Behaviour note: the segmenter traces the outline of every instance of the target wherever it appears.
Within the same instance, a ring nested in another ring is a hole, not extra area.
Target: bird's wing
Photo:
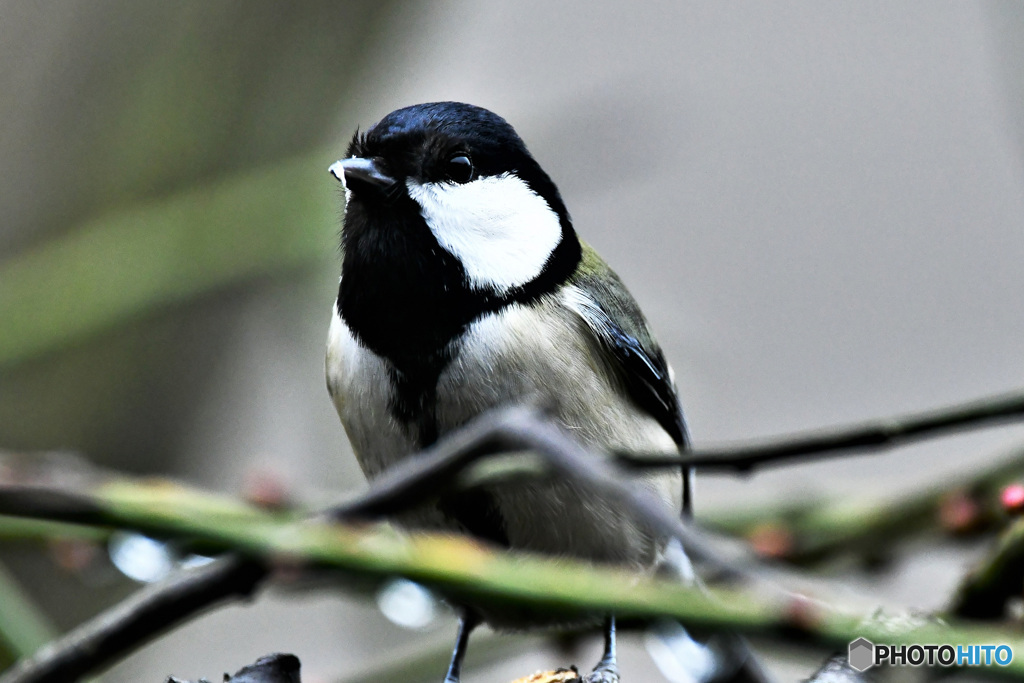
[[[681,407],[668,364],[658,344],[654,341],[640,308],[618,277],[593,249],[583,243],[583,260],[576,274],[568,281],[570,303],[594,334],[612,369],[634,402],[656,420],[681,448],[688,446],[688,435]]]

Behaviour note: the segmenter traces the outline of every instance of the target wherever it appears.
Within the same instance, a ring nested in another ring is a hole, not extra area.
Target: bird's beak
[[[336,162],[329,167],[329,172],[333,175],[347,188],[354,183],[362,183],[382,189],[396,183],[395,179],[383,173],[375,160],[357,157],[351,157]]]

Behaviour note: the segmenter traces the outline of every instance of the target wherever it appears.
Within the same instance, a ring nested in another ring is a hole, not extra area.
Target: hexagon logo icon
[[[848,656],[848,662],[851,667],[859,672],[863,672],[874,665],[874,644],[863,637],[861,637],[849,643]]]

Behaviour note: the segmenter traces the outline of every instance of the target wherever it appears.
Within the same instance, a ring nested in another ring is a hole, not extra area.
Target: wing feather
[[[584,245],[583,261],[576,275],[569,281],[568,301],[592,331],[615,374],[634,402],[657,421],[681,448],[688,446],[687,429],[670,369],[660,348],[654,340],[639,307],[619,278],[589,246]]]

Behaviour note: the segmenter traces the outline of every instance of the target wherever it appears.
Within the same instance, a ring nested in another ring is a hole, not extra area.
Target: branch
[[[341,518],[375,517],[417,505],[451,486],[483,457],[510,450],[533,449],[544,459],[541,465],[598,489],[629,509],[663,535],[678,538],[691,555],[732,572],[750,575],[749,569],[721,559],[705,538],[669,513],[659,501],[627,484],[615,469],[531,411],[515,408],[484,415],[417,457],[409,459],[383,476],[364,497],[334,511]],[[117,494],[100,505],[94,497],[64,490],[16,487],[0,492],[0,513],[67,522],[124,526],[159,535],[184,535],[223,547],[248,548],[233,535],[260,523],[259,512],[222,499],[212,499],[165,486],[148,489],[145,501],[130,499],[127,518]],[[747,472],[756,465],[810,456],[813,452],[886,447],[917,438],[1024,414],[1024,397],[1009,397],[945,410],[732,451],[708,451],[681,458],[631,456],[620,460],[633,467],[678,467],[682,465]],[[162,594],[175,594],[172,588],[163,585],[144,592],[100,632],[94,631],[90,637],[116,643],[121,636],[116,632],[137,617],[148,623],[150,608],[159,614]],[[188,610],[164,617],[176,620],[232,594],[233,586],[199,577],[178,587],[194,599],[175,599]],[[185,520],[159,513],[154,517],[147,503],[159,505],[170,497],[179,505],[199,505],[192,511],[210,525],[205,536]],[[508,468],[536,473],[538,464],[520,456]],[[242,593],[246,593],[265,575],[263,568]],[[268,549],[258,544],[250,550],[258,555]],[[433,578],[429,574],[418,578],[429,584]],[[456,593],[466,590],[456,585],[451,589]],[[365,565],[349,570],[366,571]],[[414,570],[405,574],[417,578]],[[74,641],[64,645],[73,649]]]
[[[222,601],[249,595],[268,573],[261,561],[230,555],[202,568],[179,572],[164,581],[144,587],[132,596],[19,662],[0,676],[0,683],[56,682],[73,681],[102,667],[200,611]],[[124,526],[120,517],[112,513],[88,491],[114,490],[131,485],[114,478],[110,472],[71,463],[64,457],[31,459],[7,453],[1,460],[5,477],[19,483],[0,487],[0,514],[9,513],[0,528],[14,527],[11,536],[25,538],[45,536],[105,538],[109,526]],[[146,485],[154,501],[167,498],[192,509],[192,514],[208,516],[212,520],[245,520],[255,510],[233,500],[196,493],[164,482]],[[144,529],[146,525],[141,517],[133,528]]]
[[[300,660],[294,655],[290,654],[276,653],[259,658],[255,663],[242,667],[233,675],[224,674],[222,683],[300,683]],[[202,678],[194,682],[170,676],[166,679],[166,683],[209,683],[208,679]]]
[[[986,530],[1004,523],[1007,517],[998,499],[998,490],[1020,477],[1024,471],[1024,447],[1016,446],[1001,455],[981,455],[971,461],[993,463],[980,470],[922,491],[881,501],[854,502],[827,500],[788,504],[772,509],[759,508],[713,512],[702,517],[702,522],[715,531],[749,540],[766,530],[777,537],[766,554],[772,558],[800,564],[813,564],[842,554],[859,553],[875,557],[894,543],[923,532],[936,531],[960,533],[966,530]],[[958,502],[968,506],[962,519],[945,519],[945,512]]]
[[[1024,585],[1024,519],[1019,519],[1001,536],[992,553],[987,556],[964,579],[959,587],[949,608],[949,613],[957,617],[987,620],[999,619],[1005,617],[1007,601],[1011,598],[1020,596]]]
[[[941,409],[773,439],[765,442],[731,448],[692,449],[686,456],[675,456],[616,453],[616,460],[625,467],[636,469],[691,467],[706,473],[749,473],[758,467],[783,465],[798,461],[845,456],[852,451],[867,452],[889,449],[920,440],[939,437],[958,430],[982,428],[1024,418],[1024,394],[1014,393],[964,403]]]
[[[585,481],[619,502],[666,535],[679,537],[693,554],[737,572],[726,562],[719,561],[700,536],[687,528],[656,498],[625,483],[595,455],[587,452],[558,429],[542,420],[536,413],[523,409],[510,409],[485,415],[438,444],[431,454],[409,459],[377,484],[367,494],[340,511],[343,516],[373,516],[406,508],[433,494],[479,458],[497,449],[534,447],[550,467],[564,475]],[[96,650],[95,646],[79,647],[79,641],[111,643],[128,648],[159,630],[161,622],[179,619],[231,594],[232,583],[198,576],[179,587],[169,583],[140,594],[139,599],[95,620],[62,644],[62,656],[46,656],[20,672],[19,681],[51,680],[48,667],[63,671],[96,666],[112,655],[101,648],[94,659],[80,656],[82,650]],[[114,510],[81,491],[60,487],[11,486],[0,492],[0,514],[20,515],[53,521],[118,526],[126,525]],[[254,520],[260,512],[227,500],[204,497],[166,484],[151,488],[147,499],[175,499],[175,506],[199,505],[204,519],[234,527]],[[151,527],[147,515],[133,518],[132,527],[155,535],[165,535],[167,530],[159,526]],[[187,608],[187,612],[167,613],[160,598],[166,594],[173,603]],[[16,476],[15,481],[47,481],[47,472],[35,472],[32,477]],[[262,576],[262,572],[239,590],[246,594]],[[106,484],[99,490],[119,490],[116,482]],[[125,630],[139,635],[128,640],[124,636]],[[101,477],[87,477],[86,481],[96,481]]]
[[[430,534],[400,535],[381,525],[305,523],[288,516],[257,511],[214,519],[206,511],[222,506],[223,500],[180,489],[128,482],[100,488],[86,500],[113,524],[167,537],[196,539],[212,546],[231,547],[248,557],[287,558],[290,563],[331,568],[353,576],[378,580],[398,574],[432,587],[453,598],[491,605],[515,604],[519,608],[568,619],[614,612],[625,621],[676,618],[691,626],[756,634],[789,643],[794,637],[832,647],[842,647],[860,635],[876,642],[897,644],[928,643],[981,644],[999,642],[1024,650],[1020,634],[1010,631],[896,615],[890,618],[839,610],[794,594],[769,596],[745,590],[715,588],[701,589],[563,558],[554,560],[518,553],[492,551],[466,538]],[[1024,660],[1017,660],[991,673],[1024,676]]]
[[[394,465],[374,481],[371,490],[356,500],[333,508],[328,514],[337,519],[379,518],[420,505],[452,487],[460,476],[478,480],[496,475],[505,478],[517,474],[537,475],[546,468],[561,476],[589,487],[635,515],[660,535],[679,540],[691,559],[703,562],[729,574],[758,579],[744,563],[726,558],[709,541],[708,535],[685,523],[652,493],[636,486],[600,454],[589,451],[534,409],[514,407],[488,411],[430,447]],[[513,459],[500,464],[493,473],[478,469],[475,477],[466,471],[482,459],[492,459],[510,451],[517,452]],[[542,461],[538,463],[522,451],[527,449]]]
[[[177,573],[165,581],[145,587],[106,612],[47,645],[30,658],[21,660],[0,677],[0,683],[59,683],[75,681],[111,663],[119,656],[134,649],[200,611],[228,598],[249,596],[266,574],[263,563],[235,556],[227,556],[205,566]]]

